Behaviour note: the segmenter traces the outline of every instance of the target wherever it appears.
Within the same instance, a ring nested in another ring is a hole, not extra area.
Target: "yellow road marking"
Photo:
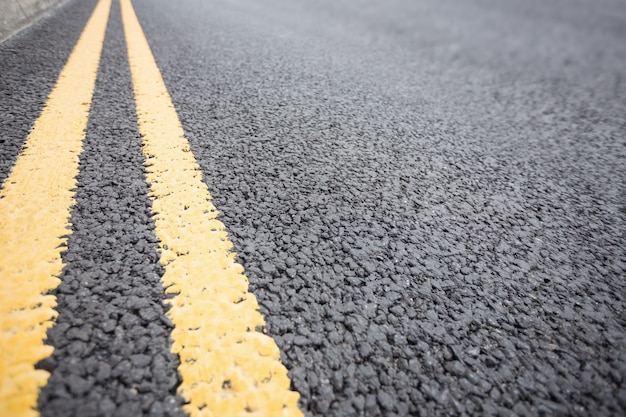
[[[247,291],[248,281],[241,266],[237,264],[223,224],[216,219],[218,213],[211,201],[211,196],[204,182],[158,68],[130,0],[121,0],[122,15],[134,88],[138,119],[146,162],[146,177],[151,186],[156,233],[160,241],[161,262],[166,269],[162,281],[168,293],[175,293],[169,315],[175,326],[172,335],[174,352],[180,355],[181,364],[179,368],[182,379],[179,393],[189,403],[183,407],[191,416],[303,416],[297,405],[299,394],[289,390],[290,383],[286,369],[280,362],[278,349],[273,339],[255,329],[264,325],[255,296]]]
[[[47,329],[52,325],[56,316],[56,297],[45,294],[58,286],[63,264],[60,255],[69,233],[69,218],[74,199],[79,160],[111,4],[111,0],[100,0],[80,37],[30,134],[10,174],[6,179],[0,192],[0,416],[38,416],[35,408],[39,388],[47,382],[48,372],[34,369],[35,364],[52,353],[53,348],[44,344]]]

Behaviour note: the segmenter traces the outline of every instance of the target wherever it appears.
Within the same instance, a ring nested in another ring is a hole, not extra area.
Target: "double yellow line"
[[[192,416],[303,416],[297,405],[299,394],[289,390],[290,382],[273,339],[257,330],[264,325],[255,296],[248,292],[248,282],[241,265],[237,264],[224,225],[216,219],[217,211],[188,143],[166,87],[130,1],[120,0],[139,125],[146,162],[146,177],[151,186],[155,227],[165,271],[162,282],[166,292],[174,294],[169,315],[174,325],[172,350],[180,356],[182,382],[177,391],[187,401],[184,410]],[[49,292],[57,287],[63,266],[61,254],[67,239],[81,152],[112,0],[100,0],[86,26],[9,176],[0,191],[0,416],[38,416],[35,409],[39,388],[46,384],[49,374],[35,368],[35,364],[52,353],[53,348],[44,344],[47,329],[54,324],[56,300]]]

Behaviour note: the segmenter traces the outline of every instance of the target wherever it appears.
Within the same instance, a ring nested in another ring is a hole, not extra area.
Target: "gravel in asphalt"
[[[626,244],[626,116],[626,42],[626,8],[621,0],[526,2],[485,0],[403,1],[264,1],[134,0],[134,5],[193,150],[258,301],[307,416],[443,416],[454,415],[515,416],[621,416],[626,414]],[[175,395],[177,358],[167,353],[169,325],[165,319],[156,252],[118,11],[113,11],[87,137],[62,286],[58,289],[60,319],[49,335],[58,351],[41,365],[54,373],[39,402],[45,415],[70,415],[84,409],[95,415],[180,414]],[[74,1],[53,18],[0,46],[0,66],[3,76],[0,109],[27,108],[23,117],[5,115],[10,134],[3,144],[1,169],[8,169],[25,132],[55,78],[47,74],[41,91],[20,85],[18,68],[31,60],[40,68],[60,69],[62,59],[44,63],[35,58],[39,52],[20,52],[28,43],[45,46],[40,33],[69,40],[60,23],[90,7]],[[13,101],[23,94],[26,105]]]
[[[189,7],[136,1],[136,7],[188,136],[268,322],[268,330],[278,343],[307,415],[623,415],[625,407],[626,346],[624,336],[624,96],[624,9],[618,2],[566,4],[562,2],[384,2],[276,2],[244,2],[212,4],[190,0]]]

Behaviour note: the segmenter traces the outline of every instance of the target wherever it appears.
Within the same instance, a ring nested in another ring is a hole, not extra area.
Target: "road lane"
[[[1,333],[0,402],[2,415],[37,416],[35,409],[39,388],[45,384],[49,375],[46,371],[35,369],[36,363],[52,354],[52,347],[44,344],[47,329],[51,327],[57,314],[55,297],[47,293],[60,284],[58,277],[63,267],[61,257],[67,238],[71,207],[74,203],[75,178],[78,173],[78,162],[90,108],[111,1],[102,0],[95,9],[65,66],[10,173],[3,183],[0,193],[0,285],[0,329]]]
[[[201,2],[189,0],[175,6],[164,1],[134,3],[184,128],[255,293],[296,388],[302,394],[302,409],[311,415],[571,414],[619,415],[623,410],[624,338],[624,261],[624,84],[623,5],[619,2],[549,2],[441,1],[344,2],[266,1]]]
[[[526,2],[484,0],[404,1],[254,1],[136,0],[134,5],[195,158],[247,276],[262,313],[307,416],[482,415],[585,415],[618,416],[624,414],[626,359],[624,290],[625,98],[624,5],[619,0]],[[163,317],[166,296],[160,288],[156,238],[137,162],[141,162],[131,99],[125,91],[130,84],[120,34],[119,14],[109,28],[110,57],[97,94],[101,103],[89,126],[89,159],[77,192],[81,197],[59,294],[59,323],[48,334],[60,346],[45,367],[57,367],[39,403],[49,415],[181,415],[182,398],[171,394],[179,386],[176,355],[167,356],[169,324]],[[101,362],[115,364],[110,373],[93,365]]]

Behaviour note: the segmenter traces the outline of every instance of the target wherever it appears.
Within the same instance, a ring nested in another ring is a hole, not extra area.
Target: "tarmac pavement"
[[[202,174],[266,321],[266,333],[275,340],[305,416],[590,416],[626,415],[626,116],[626,4],[618,0],[540,1],[450,0],[438,1],[266,1],[134,0],[134,6]],[[47,335],[55,353],[37,366],[52,373],[37,402],[43,416],[183,416],[178,355],[170,353],[172,324],[168,316],[151,207],[119,7],[114,0],[84,144],[63,274],[56,294],[59,316]],[[52,15],[0,45],[0,179],[5,180],[27,135],[96,2],[72,0]]]

